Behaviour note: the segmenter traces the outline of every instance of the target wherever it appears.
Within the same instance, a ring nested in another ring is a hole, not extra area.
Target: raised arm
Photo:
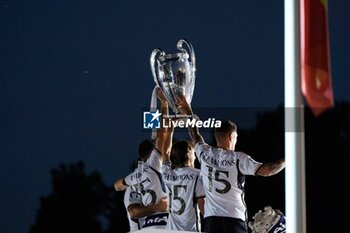
[[[199,142],[204,143],[204,140],[202,136],[199,132],[199,130],[195,125],[194,127],[190,127],[188,128],[189,134],[191,138],[194,143],[198,143]],[[197,116],[193,116],[197,119],[195,120],[198,120],[198,117]]]
[[[128,211],[129,215],[133,218],[138,218],[148,216],[153,214],[157,212],[167,212],[168,210],[168,202],[166,197],[164,197],[157,203],[153,205],[147,206],[143,206],[139,204],[133,204],[129,206],[128,207]]]
[[[190,115],[196,119],[196,122],[199,118],[198,117],[194,115],[191,107],[184,96],[180,96],[176,98],[179,102],[179,109],[180,113],[186,115]],[[204,140],[198,129],[195,124],[195,126],[194,127],[190,127],[188,128],[190,137],[191,137],[192,141],[194,141],[194,143],[198,143],[199,142],[204,143]]]
[[[173,134],[174,130],[171,126],[170,128],[164,129],[159,130],[162,132],[163,143],[161,152],[162,156],[162,161],[170,161],[170,157],[172,145]]]
[[[274,175],[278,173],[284,169],[285,167],[285,160],[283,159],[281,159],[274,162],[265,163],[260,166],[256,172],[255,175],[264,176],[266,177]]]
[[[169,143],[167,138],[169,133],[166,128],[161,127],[157,132],[157,135],[155,141],[155,145],[157,149],[161,152],[162,156],[162,160],[164,161],[163,154],[163,148],[164,143]],[[161,111],[162,117],[170,115],[169,114],[168,103],[164,95],[159,87],[157,89],[157,96],[160,101],[161,105]],[[171,149],[171,144],[170,147]]]

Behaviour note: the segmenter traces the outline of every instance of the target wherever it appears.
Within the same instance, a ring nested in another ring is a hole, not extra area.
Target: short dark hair
[[[138,151],[139,158],[144,161],[148,159],[148,157],[152,151],[155,147],[152,141],[151,141],[147,139],[145,140],[144,140],[139,144]]]
[[[188,153],[194,146],[192,141],[185,140],[181,140],[176,142],[172,146],[170,158],[172,164],[172,168],[180,167],[184,167],[189,160],[190,158]]]
[[[223,139],[233,132],[237,131],[237,125],[233,122],[229,120],[224,120],[226,121],[222,121],[221,126],[217,128],[214,129],[214,134],[216,141],[219,141]]]

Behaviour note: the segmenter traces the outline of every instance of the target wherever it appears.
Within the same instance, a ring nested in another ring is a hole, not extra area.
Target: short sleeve
[[[169,172],[171,168],[171,161],[164,161],[161,168],[161,172],[162,174],[166,174],[169,173]]]
[[[132,173],[128,175],[124,178],[124,183],[129,186],[132,185],[132,179],[133,173]]]
[[[258,162],[253,159],[248,155],[244,153],[240,152],[238,152],[239,168],[241,172],[245,175],[254,175],[256,171],[262,164],[263,163]]]
[[[197,198],[201,197],[205,197],[206,195],[205,196],[205,191],[202,179],[202,177],[203,176],[199,175],[197,181],[195,189],[195,197]]]
[[[209,145],[206,144],[201,142],[199,142],[195,144],[195,155],[199,162],[201,162],[201,161],[202,156],[205,150],[206,152],[209,148]]]
[[[160,152],[156,149],[153,149],[150,156],[147,160],[146,162],[148,166],[152,167],[154,169],[159,172],[160,172],[161,168],[161,156]]]

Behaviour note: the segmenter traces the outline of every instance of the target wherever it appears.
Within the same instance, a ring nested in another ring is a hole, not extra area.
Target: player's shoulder
[[[225,149],[217,147],[213,147],[213,150],[217,151],[218,154],[223,155],[227,155],[239,157],[240,156],[249,156],[245,153],[240,151],[230,150]]]
[[[154,148],[151,153],[149,157],[146,161],[147,165],[157,170],[158,171],[160,171],[161,167],[161,154],[158,149]]]
[[[184,167],[178,172],[184,174],[188,174],[196,176],[200,176],[201,172],[200,169],[199,169],[192,167]]]
[[[152,150],[151,155],[161,156],[161,154],[160,149],[159,151],[156,147]]]
[[[141,175],[138,169],[136,167],[135,170],[127,175],[124,179],[125,181],[127,180],[128,185],[132,185],[136,183],[137,181],[137,177],[141,176]]]
[[[156,163],[160,161],[161,156],[161,152],[156,148],[154,148],[151,152],[149,157],[146,161],[147,164],[152,165],[154,163]]]
[[[170,160],[166,160],[162,162],[162,166],[171,167],[171,161]]]
[[[201,171],[199,171],[201,170],[193,167],[187,167],[188,170],[194,173],[196,173],[200,174]]]
[[[249,155],[244,152],[240,151],[234,151],[234,154],[238,157],[251,157]]]
[[[206,150],[210,148],[211,148],[211,146],[204,142],[197,142],[195,145],[195,150]]]
[[[166,172],[170,170],[171,170],[171,161],[169,160],[165,160],[167,161],[163,161],[161,168],[162,173]]]

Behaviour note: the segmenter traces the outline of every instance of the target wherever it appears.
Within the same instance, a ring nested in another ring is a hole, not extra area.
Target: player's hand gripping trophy
[[[178,107],[178,102],[177,97],[181,96],[185,97],[188,103],[191,103],[192,98],[195,84],[195,73],[196,69],[195,58],[195,54],[191,43],[184,39],[180,39],[177,43],[178,52],[171,54],[166,54],[163,50],[159,49],[154,49],[151,54],[150,61],[151,68],[155,83],[158,85],[166,98],[170,107],[171,107],[175,114],[179,114]]]

